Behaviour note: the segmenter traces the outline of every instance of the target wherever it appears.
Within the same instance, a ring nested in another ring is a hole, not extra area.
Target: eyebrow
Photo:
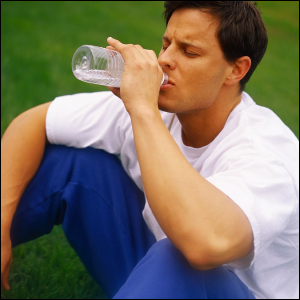
[[[202,49],[201,47],[192,43],[185,42],[181,41],[179,41],[178,44],[182,46],[189,46],[197,48]],[[170,43],[170,41],[168,37],[164,36],[163,35],[162,39],[167,42]]]

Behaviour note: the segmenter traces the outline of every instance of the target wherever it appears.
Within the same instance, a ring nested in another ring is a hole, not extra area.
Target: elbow
[[[205,271],[218,267],[218,265],[217,265],[210,260],[209,256],[203,255],[199,255],[197,256],[191,257],[186,257],[191,267],[197,270],[204,271]]]
[[[216,248],[216,246],[209,246],[203,247],[203,245],[194,247],[192,246],[185,252],[186,254],[185,256],[188,262],[191,266],[193,269],[204,271],[212,269],[222,265],[224,263],[223,258],[223,253],[227,253],[222,250],[222,249],[226,250],[222,247],[220,243],[219,244]]]
[[[220,266],[224,264],[229,262],[238,260],[244,257],[252,252],[254,248],[252,238],[244,240],[240,243],[229,243],[231,241],[217,240],[219,242],[215,243],[214,242],[214,246],[208,247],[190,247],[190,250],[185,252],[186,254],[185,256],[190,265],[195,269],[203,271],[212,269]]]

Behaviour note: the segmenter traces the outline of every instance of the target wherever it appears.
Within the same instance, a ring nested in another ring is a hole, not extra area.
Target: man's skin
[[[176,114],[182,126],[182,138],[185,145],[193,147],[202,147],[213,141],[223,128],[230,113],[241,100],[239,89],[239,82],[248,71],[251,65],[250,57],[245,56],[230,64],[225,60],[216,36],[218,21],[208,14],[195,9],[180,9],[173,13],[163,37],[163,46],[158,59],[153,51],[144,49],[138,45],[125,45],[111,37],[107,40],[110,46],[120,52],[125,61],[125,66],[121,89],[108,88],[116,95],[122,99],[131,119],[137,153],[146,195],[151,209],[160,225],[168,237],[182,253],[193,267],[200,270],[206,270],[243,257],[253,251],[253,237],[250,223],[241,209],[221,191],[204,179],[189,163],[183,155],[161,119],[159,109]],[[1,283],[5,289],[9,289],[8,276],[12,259],[9,232],[12,218],[23,191],[35,173],[41,161],[46,143],[45,118],[49,103],[28,111],[16,118],[9,127],[2,139],[1,150]],[[163,70],[169,77],[169,84],[160,88]],[[28,157],[35,159],[29,163]],[[33,122],[33,116],[38,120]]]

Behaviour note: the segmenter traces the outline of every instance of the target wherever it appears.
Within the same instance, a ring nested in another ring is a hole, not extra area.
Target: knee
[[[44,162],[50,170],[56,169],[65,171],[69,174],[75,173],[81,174],[81,178],[84,178],[84,172],[90,174],[94,172],[96,173],[100,172],[105,169],[114,168],[121,168],[121,163],[117,156],[100,149],[95,149],[90,147],[86,148],[77,148],[69,147],[58,145],[48,145],[46,148],[44,158]]]
[[[221,275],[222,277],[223,268],[217,268],[206,271],[195,270],[190,264],[183,254],[174,246],[170,240],[166,238],[166,239],[161,240],[154,244],[147,254],[149,258],[150,258],[158,264],[156,265],[168,265],[170,269],[170,267],[174,268],[173,271],[178,270],[193,274],[199,274],[197,276],[201,274],[201,278],[204,275],[211,276],[215,277]]]
[[[180,265],[190,266],[188,262],[181,252],[175,247],[169,239],[165,238],[155,243],[149,251],[149,255],[156,258],[156,260],[158,260],[163,264],[175,265],[173,264]]]
[[[92,147],[84,148],[78,148],[70,147],[59,145],[50,145],[52,144],[46,146],[45,153],[45,158],[52,161],[61,162],[71,161],[74,163],[93,165],[99,163],[103,165],[102,161],[107,162],[118,160],[116,156],[105,151],[100,149],[90,148]]]

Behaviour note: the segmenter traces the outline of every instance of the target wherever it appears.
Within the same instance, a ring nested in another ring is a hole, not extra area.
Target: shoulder
[[[231,160],[238,157],[252,157],[252,160],[256,160],[269,162],[277,163],[287,170],[294,177],[299,171],[299,141],[294,134],[273,111],[265,107],[260,106],[255,103],[248,94],[243,93],[243,102],[240,109],[231,116],[229,118],[224,128],[219,137],[217,137],[219,143],[218,147],[220,155],[226,160]]]
[[[215,174],[225,174],[238,178],[238,180],[255,187],[267,186],[269,191],[275,188],[282,191],[291,192],[295,201],[299,196],[299,141],[291,131],[279,118],[274,112],[267,108],[256,105],[249,95],[243,94],[243,101],[229,117],[227,122],[223,130],[209,146],[205,152],[199,160],[199,169],[205,177],[209,177]]]
[[[60,106],[70,106],[74,107],[79,106],[84,106],[89,105],[96,104],[100,105],[106,103],[113,106],[120,106],[122,105],[122,101],[111,92],[109,91],[101,91],[103,92],[85,93],[80,93],[68,95],[59,96],[54,99],[53,103]]]

